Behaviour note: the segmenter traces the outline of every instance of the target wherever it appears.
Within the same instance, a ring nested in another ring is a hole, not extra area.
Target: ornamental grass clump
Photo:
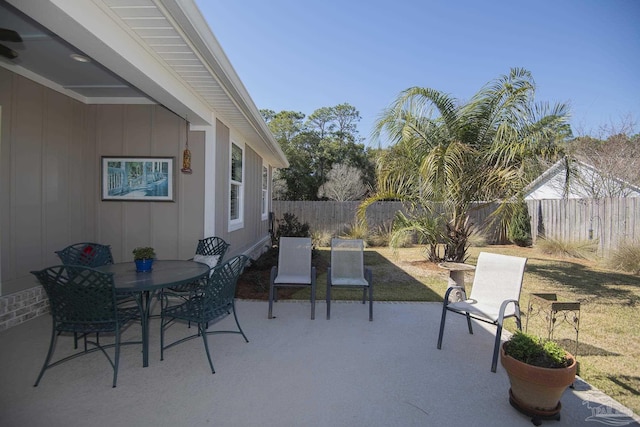
[[[620,270],[636,274],[640,274],[640,243],[636,242],[624,242],[619,244],[617,248],[611,251],[606,261],[607,267],[614,270]]]
[[[561,368],[568,367],[572,361],[567,358],[567,352],[555,342],[548,340],[544,340],[538,337],[518,331],[517,330],[514,334],[505,344],[504,350],[506,354],[524,363],[535,366],[546,368]]]

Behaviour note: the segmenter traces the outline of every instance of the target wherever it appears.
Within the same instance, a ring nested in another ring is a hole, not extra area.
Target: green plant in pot
[[[501,362],[509,377],[511,387],[509,395],[511,405],[523,413],[532,417],[532,422],[536,425],[540,425],[542,419],[559,419],[561,406],[560,399],[566,388],[572,384],[575,379],[577,364],[574,356],[567,352],[556,343],[518,331],[501,347]]]
[[[136,270],[140,272],[144,272],[152,270],[152,265],[156,255],[154,249],[151,247],[138,247],[133,250],[134,260],[136,266]]]

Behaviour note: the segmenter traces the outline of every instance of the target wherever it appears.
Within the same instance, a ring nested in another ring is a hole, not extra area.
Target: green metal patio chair
[[[168,306],[162,303],[161,320],[161,360],[163,360],[165,350],[194,338],[202,337],[207,357],[212,373],[215,373],[209,350],[208,335],[224,333],[234,333],[241,334],[248,343],[247,338],[239,324],[235,308],[235,295],[237,282],[248,260],[246,256],[240,255],[232,258],[223,264],[214,268],[209,277],[204,279],[197,294],[193,295],[182,304]],[[197,333],[177,340],[165,346],[165,331],[170,327],[176,325],[178,321],[197,324],[198,328]],[[233,313],[238,330],[220,330],[208,331],[208,326],[222,319]]]
[[[219,265],[220,265],[230,245],[220,237],[213,236],[199,240],[197,246],[195,254],[192,260],[209,265],[210,270]],[[167,304],[170,301],[168,297],[177,297],[186,301],[189,297],[198,292],[199,283],[189,283],[181,286],[167,288],[162,294],[164,300]]]
[[[61,260],[64,265],[72,265],[89,267],[94,268],[114,263],[110,245],[106,245],[92,242],[83,242],[70,245],[63,249],[55,252]],[[135,299],[132,295],[122,294],[117,295],[119,304],[123,304],[127,303],[131,304],[135,303]]]
[[[140,344],[141,341],[121,343],[121,332],[130,322],[140,318],[138,307],[121,308],[118,304],[112,274],[98,271],[88,267],[59,265],[32,272],[44,288],[49,299],[52,318],[52,328],[50,344],[45,361],[34,385],[37,387],[46,370],[82,355],[88,354],[98,350],[103,353],[113,368],[113,387],[116,387],[120,350],[120,346],[126,344]],[[51,363],[57,337],[65,333],[74,333],[74,338],[80,333],[84,338],[84,349]],[[100,334],[113,335],[116,341],[112,344],[105,345],[100,343]],[[104,349],[114,347],[113,360]],[[96,334],[95,341],[87,340],[88,334]],[[90,344],[94,348],[87,348]]]
[[[110,246],[102,244],[90,242],[83,242],[70,245],[63,249],[55,252],[61,260],[64,265],[79,265],[89,267],[97,267],[108,264],[113,264],[114,262]]]

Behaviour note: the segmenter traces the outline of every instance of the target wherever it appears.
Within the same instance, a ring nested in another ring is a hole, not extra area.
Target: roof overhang
[[[288,168],[288,161],[193,0],[5,0],[10,4],[132,87],[139,96],[120,98],[123,103],[142,103],[157,102],[195,125],[213,125],[216,117],[236,130],[256,152],[266,159],[273,167]],[[117,103],[119,97],[83,95],[80,86],[73,96],[87,103]],[[62,88],[73,93],[73,87]],[[30,70],[22,70],[29,77]],[[57,83],[51,82],[55,89]]]

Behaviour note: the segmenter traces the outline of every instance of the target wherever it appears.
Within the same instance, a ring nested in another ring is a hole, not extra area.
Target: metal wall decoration
[[[174,157],[123,157],[102,157],[102,200],[109,201],[174,201]]]
[[[193,172],[191,168],[191,153],[189,149],[189,123],[187,120],[186,125],[186,147],[183,153],[182,165],[181,172],[185,174],[190,174]]]

